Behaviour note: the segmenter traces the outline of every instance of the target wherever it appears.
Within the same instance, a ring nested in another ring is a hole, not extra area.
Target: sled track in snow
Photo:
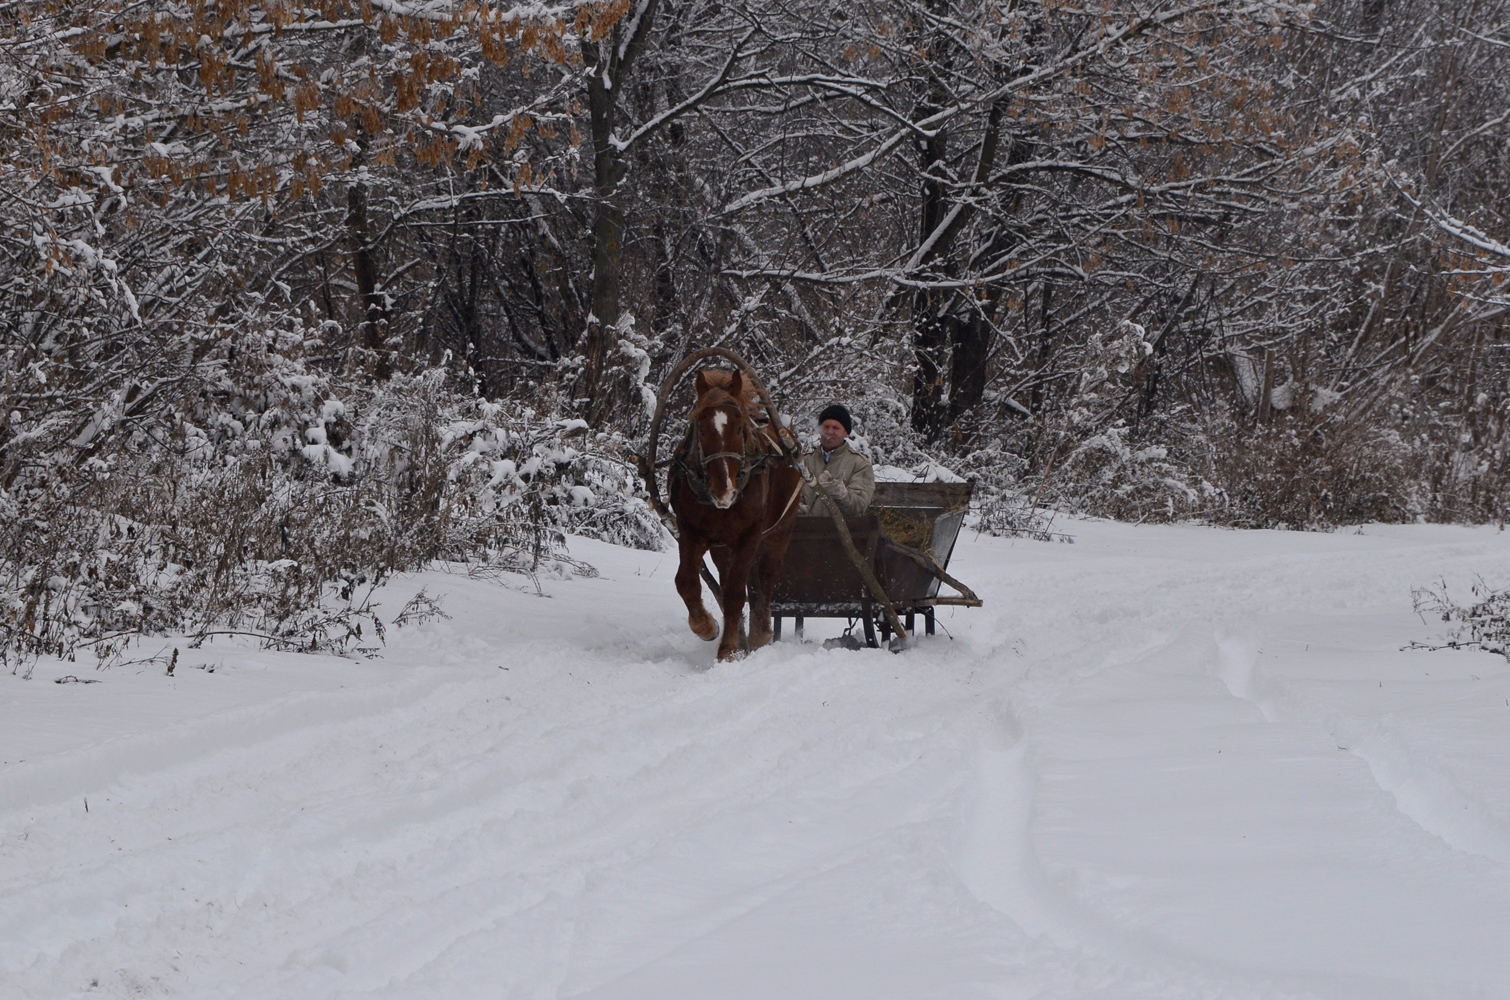
[[[0,767],[0,998],[46,996],[664,998],[1075,996],[1159,998],[1483,998],[1510,993],[1510,965],[1496,936],[1510,921],[1507,825],[1498,812],[1510,671],[1482,657],[1401,653],[1411,585],[1446,571],[1486,571],[1508,554],[1498,534],[1408,530],[1357,538],[1086,525],[1076,547],[964,540],[960,571],[981,582],[987,608],[942,622],[952,632],[899,656],[786,643],[713,669],[710,649],[687,636],[664,557],[583,545],[603,579],[554,582],[547,600],[452,577],[425,578],[455,619],[396,635],[383,660],[364,665],[232,650],[215,674],[105,674],[90,687],[12,681],[0,694],[48,747],[3,751]]]

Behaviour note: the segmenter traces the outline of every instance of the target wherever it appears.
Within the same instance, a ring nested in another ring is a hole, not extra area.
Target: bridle
[[[734,482],[734,493],[732,503],[737,501],[752,476],[770,462],[783,458],[780,454],[760,449],[761,432],[742,404],[731,397],[729,402],[713,404],[703,410],[732,407],[737,411],[740,436],[745,444],[743,452],[723,451],[705,455],[701,453],[701,442],[697,427],[697,419],[702,413],[695,414],[682,448],[678,449],[673,461],[674,467],[682,474],[700,504],[715,506],[708,469],[710,464],[720,459],[734,459],[740,462],[740,468]]]
[[[738,353],[722,346],[698,349],[684,356],[664,379],[659,390],[645,450],[633,455],[633,459],[644,483],[651,507],[676,536],[678,530],[676,516],[662,499],[657,474],[661,464],[657,459],[659,443],[668,401],[682,377],[696,364],[715,358],[731,363],[755,392],[766,419],[763,424],[770,430],[758,436],[770,442],[774,452],[768,457],[758,452],[752,461],[747,460],[742,475],[746,483],[757,467],[775,463],[798,469],[802,453],[799,441],[784,425],[774,401],[754,370]],[[692,447],[691,432],[666,464],[671,466],[671,481],[681,477],[700,502],[713,505],[705,483],[700,483],[701,463],[688,464],[687,459]]]

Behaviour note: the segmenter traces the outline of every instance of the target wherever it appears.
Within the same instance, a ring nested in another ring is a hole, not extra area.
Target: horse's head
[[[750,445],[751,423],[745,397],[745,386],[740,373],[704,369],[696,378],[697,403],[690,416],[691,431],[707,482],[708,493],[714,507],[727,510],[736,502],[741,485],[740,476]]]

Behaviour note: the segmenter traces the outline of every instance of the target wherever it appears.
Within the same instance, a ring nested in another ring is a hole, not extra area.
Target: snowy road
[[[1510,667],[1486,653],[1399,651],[1433,632],[1410,612],[1410,588],[1445,577],[1464,597],[1473,574],[1510,584],[1510,534],[1419,525],[1323,535],[1074,523],[1075,546],[964,538],[953,565],[988,605],[940,619],[950,632],[900,656],[788,642],[726,667],[689,633],[671,584],[673,556],[573,543],[604,578],[544,582],[549,597],[436,573],[393,585],[394,608],[424,583],[454,618],[391,634],[383,659],[358,663],[222,647],[193,652],[168,679],[157,666],[94,674],[84,665],[42,664],[31,682],[0,674],[0,997],[787,998],[1506,998],[1510,983]],[[51,684],[67,672],[101,684]]]

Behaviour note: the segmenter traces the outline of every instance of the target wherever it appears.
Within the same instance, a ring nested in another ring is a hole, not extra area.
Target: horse
[[[689,431],[675,454],[669,484],[670,504],[676,519],[680,562],[674,582],[688,610],[688,623],[694,634],[709,642],[720,635],[718,625],[703,604],[700,574],[704,554],[710,550],[719,574],[723,622],[716,659],[723,662],[739,656],[740,625],[748,595],[751,614],[748,645],[755,650],[772,641],[771,596],[784,564],[797,513],[800,473],[786,461],[775,427],[756,423],[757,389],[738,372],[704,368],[696,377],[697,400],[689,416]]]

